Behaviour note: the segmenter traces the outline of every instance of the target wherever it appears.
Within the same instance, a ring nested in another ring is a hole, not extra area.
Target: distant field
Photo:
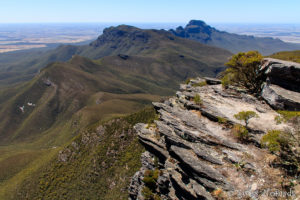
[[[280,39],[285,42],[298,43],[300,43],[300,24],[228,24],[212,23],[212,25],[216,27],[218,29],[233,33],[245,35],[251,35],[259,37],[271,37]]]
[[[0,53],[19,50],[24,50],[28,49],[46,47],[52,44],[67,44],[78,43],[94,39],[102,32],[103,28],[97,24],[0,24]]]
[[[46,47],[52,44],[70,44],[79,43],[92,40],[97,38],[102,33],[103,29],[112,26],[114,26],[125,23],[68,23],[55,24],[50,23],[46,24],[0,24],[0,53],[1,53],[19,50],[24,50],[28,49]],[[137,23],[131,25],[142,28],[165,29],[173,28],[181,24],[178,23],[151,23],[141,24]]]

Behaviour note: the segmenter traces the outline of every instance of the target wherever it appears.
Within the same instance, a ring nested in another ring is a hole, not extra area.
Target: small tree
[[[261,73],[259,73],[259,67],[263,58],[263,57],[259,52],[255,51],[250,51],[246,53],[242,52],[235,55],[230,59],[228,63],[224,64],[228,67],[225,72],[223,72],[222,84],[225,88],[229,85],[235,85],[243,87],[249,90],[249,92],[253,93],[257,93],[260,91],[263,78]]]
[[[235,118],[242,121],[242,119],[245,123],[246,129],[248,126],[249,120],[254,117],[258,118],[259,116],[255,113],[257,112],[251,111],[242,111],[234,115]]]

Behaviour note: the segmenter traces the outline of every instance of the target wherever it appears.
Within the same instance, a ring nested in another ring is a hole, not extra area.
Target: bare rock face
[[[300,111],[300,64],[292,62],[284,61],[270,58],[266,58],[263,62],[261,69],[265,74],[267,78],[266,82],[263,86],[262,94],[261,95],[270,105],[276,109],[287,110],[291,110]]]
[[[176,96],[163,103],[152,103],[159,114],[159,119],[152,124],[138,124],[134,127],[138,134],[140,142],[144,145],[147,151],[147,156],[154,159],[145,159],[145,155],[142,156],[142,167],[133,178],[130,188],[130,199],[158,199],[181,199],[188,200],[205,199],[209,200],[216,199],[275,199],[271,196],[264,195],[264,191],[280,191],[280,182],[283,172],[270,166],[270,163],[274,156],[258,146],[260,139],[268,130],[275,129],[282,130],[290,127],[286,124],[277,125],[274,119],[278,115],[269,105],[249,95],[222,89],[222,86],[217,84],[215,80],[209,85],[195,87],[191,86],[202,79],[195,79],[189,84],[181,84],[181,91],[176,92]],[[242,143],[232,134],[232,125],[244,123],[234,118],[235,113],[246,110],[257,112],[258,117],[249,120],[248,130],[253,142]],[[152,177],[156,187],[151,186],[151,190],[146,193],[147,182],[144,178],[146,170],[159,170],[159,177]],[[193,99],[196,95],[200,95],[201,103],[195,103]],[[153,162],[157,158],[157,163]]]

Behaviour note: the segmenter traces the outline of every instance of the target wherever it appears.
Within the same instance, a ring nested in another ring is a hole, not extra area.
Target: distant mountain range
[[[208,25],[204,21],[198,20],[191,20],[184,28],[180,26],[175,30],[171,29],[170,32],[179,37],[185,38],[197,41],[201,43],[210,45],[226,49],[233,53],[250,51],[251,50],[256,50],[265,55],[269,55],[279,51],[300,50],[300,44],[287,43],[280,40],[269,37],[257,37],[244,35],[240,35],[226,32],[218,30]]]
[[[0,85],[8,85],[29,80],[42,68],[52,62],[61,61],[65,62],[72,58],[73,55],[78,55],[93,59],[98,59],[103,57],[121,54],[132,55],[146,55],[156,59],[166,59],[171,62],[167,62],[166,65],[170,63],[175,63],[175,66],[183,61],[193,62],[194,58],[201,59],[201,65],[198,66],[204,71],[210,72],[208,73],[213,76],[211,68],[203,67],[207,65],[212,66],[216,70],[220,70],[220,68],[229,56],[229,52],[218,48],[213,48],[206,45],[202,45],[196,42],[181,39],[163,30],[144,30],[129,26],[123,25],[121,26],[108,28],[104,30],[102,35],[95,41],[87,45],[78,46],[70,45],[62,45],[55,49],[47,51],[33,50],[12,52],[0,54]],[[221,51],[226,56],[221,59],[218,58]],[[176,55],[176,57],[162,58],[167,55]],[[218,63],[218,65],[211,65],[212,61]],[[189,76],[188,72],[184,72],[185,76]],[[196,54],[200,50],[201,54]],[[199,70],[194,70],[194,74]],[[181,61],[177,63],[178,59]],[[205,58],[204,54],[207,54]]]
[[[36,60],[37,64],[30,66],[27,70],[37,71],[44,64],[56,60],[68,62],[55,62],[49,64],[38,73],[31,81],[17,87],[4,89],[0,96],[0,117],[5,120],[0,121],[0,143],[18,139],[22,140],[26,137],[40,134],[41,130],[45,131],[59,121],[64,121],[86,106],[89,98],[100,92],[120,94],[145,93],[159,95],[166,95],[173,94],[179,82],[198,75],[214,76],[223,69],[223,63],[232,55],[229,51],[209,46],[193,41],[174,36],[167,31],[159,30],[144,30],[129,26],[119,26],[105,29],[103,34],[91,44],[83,46],[62,46],[41,56]],[[29,106],[32,102],[36,107]]]

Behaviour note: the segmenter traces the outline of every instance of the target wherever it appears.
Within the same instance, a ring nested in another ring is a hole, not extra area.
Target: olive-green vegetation
[[[193,78],[188,78],[185,80],[185,84],[189,84],[192,79]]]
[[[297,51],[283,51],[275,53],[267,57],[275,58],[277,59],[290,61],[300,63],[300,50],[295,50]]]
[[[278,152],[280,150],[280,146],[284,141],[284,137],[283,139],[282,134],[280,130],[269,130],[267,134],[262,137],[261,143],[263,147],[267,147],[271,152]]]
[[[259,67],[263,58],[263,57],[259,52],[255,51],[250,51],[245,53],[243,52],[239,53],[233,56],[232,57],[225,65],[228,67],[222,75],[223,76],[222,80],[222,84],[225,88],[231,85],[242,87],[246,89],[251,93],[257,93],[259,92],[261,88],[260,88],[262,81],[261,74],[257,72],[259,72]]]
[[[214,47],[210,47],[188,40],[178,38],[165,31],[143,30],[128,26],[120,26],[107,29],[97,40],[87,46],[61,46],[58,52],[60,56],[67,54],[73,58],[67,62],[57,62],[50,64],[39,72],[30,82],[13,87],[5,88],[0,91],[0,116],[2,120],[0,124],[0,143],[8,143],[27,140],[33,141],[41,135],[48,135],[49,130],[59,126],[66,126],[66,120],[77,117],[73,125],[82,121],[82,113],[73,115],[83,110],[94,114],[101,112],[99,107],[112,108],[117,114],[119,103],[113,102],[109,107],[101,98],[92,100],[93,96],[102,92],[121,94],[146,93],[160,95],[171,95],[177,89],[178,83],[191,75],[214,75],[216,70],[223,65],[222,63],[230,53]],[[79,56],[71,56],[77,52],[85,56],[100,59],[94,60]],[[142,104],[150,103],[149,99],[145,100],[140,99],[137,103]],[[128,112],[133,107],[132,98],[129,102]],[[119,53],[127,53],[125,55]]]
[[[144,174],[143,183],[144,181],[145,185],[142,191],[142,193],[146,200],[158,200],[162,199],[157,195],[153,193],[155,192],[157,185],[157,180],[160,173],[160,171],[159,169],[155,169],[153,170],[146,170]]]
[[[207,83],[206,81],[201,81],[203,82],[193,83],[192,86],[195,87],[202,87],[208,84]]]
[[[244,121],[245,123],[246,129],[248,126],[248,124],[250,119],[256,117],[254,118],[258,118],[259,117],[256,112],[252,111],[242,111],[234,115],[235,118],[239,120]]]
[[[116,116],[122,115],[137,111],[154,101],[158,101],[160,97],[152,95],[138,94],[115,94],[100,92],[92,96],[89,101],[90,105],[84,107],[74,114],[69,120],[65,119],[62,122],[55,125],[48,130],[26,140],[13,142],[12,144],[0,146],[0,199],[15,199],[10,195],[15,194],[16,190],[21,183],[26,180],[39,169],[43,169],[52,162],[53,157],[57,158],[57,154],[64,144],[69,141],[75,136],[96,122],[106,120]],[[95,101],[99,99],[101,97],[102,104],[97,104]]]
[[[267,134],[262,137],[261,143],[263,147],[267,147],[270,151],[278,154],[280,159],[278,160],[276,164],[283,167],[289,175],[296,176],[296,177],[300,175],[300,116],[299,112],[295,111],[277,111],[281,114],[277,119],[280,123],[283,122],[287,123],[294,128],[291,130],[270,130]]]
[[[229,121],[225,118],[221,117],[217,117],[218,119],[218,123],[223,124],[225,124]]]
[[[156,182],[158,178],[160,171],[159,169],[154,169],[156,170],[146,170],[144,174],[143,182],[145,183],[145,187],[146,186],[152,190],[154,190],[156,187]]]
[[[238,139],[243,142],[248,140],[249,136],[249,132],[248,132],[247,128],[239,124],[235,124],[232,129],[233,134],[238,138],[236,139]]]
[[[282,122],[287,122],[293,119],[299,118],[300,116],[300,111],[292,111],[278,110],[277,112],[281,115],[277,116],[276,116],[274,120],[279,124]]]
[[[194,96],[194,100],[193,98],[194,102],[198,105],[201,105],[203,102],[199,94],[197,94]]]
[[[156,113],[153,108],[146,108],[139,112],[120,118],[114,118],[105,122],[95,124],[83,131],[52,160],[48,166],[35,172],[31,177],[23,182],[18,188],[17,192],[13,198],[16,199],[127,199],[128,195],[127,188],[130,182],[131,177],[140,167],[140,156],[144,149],[139,143],[133,128],[136,123],[141,122],[146,123],[155,119]],[[153,175],[149,172],[149,178],[157,179],[158,173],[154,170]]]

